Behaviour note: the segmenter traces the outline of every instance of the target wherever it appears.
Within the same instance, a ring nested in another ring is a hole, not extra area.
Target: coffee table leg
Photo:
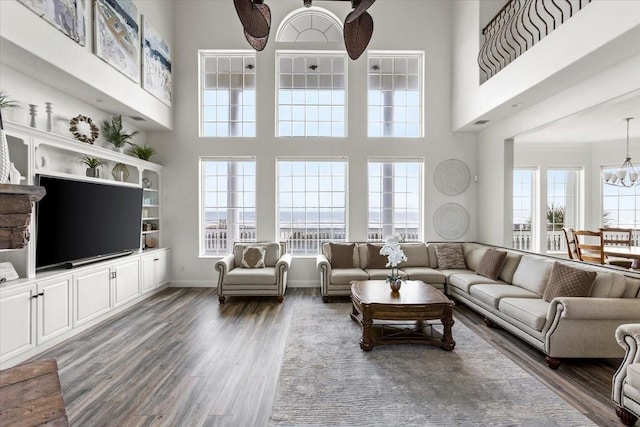
[[[370,351],[373,349],[373,345],[371,336],[373,321],[371,315],[371,310],[369,306],[363,305],[362,318],[362,338],[360,342],[360,346],[363,351]]]
[[[452,307],[447,307],[444,311],[443,315],[441,320],[443,324],[443,335],[442,342],[444,343],[443,348],[447,351],[452,351],[455,347],[456,342],[453,340],[452,333],[452,327],[454,323],[452,316]]]

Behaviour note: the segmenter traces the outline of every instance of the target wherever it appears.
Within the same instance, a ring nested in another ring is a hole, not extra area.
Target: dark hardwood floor
[[[283,305],[272,298],[228,298],[228,303],[220,307],[214,288],[168,288],[127,311],[84,332],[35,358],[39,360],[57,358],[69,422],[75,426],[264,426],[268,423],[293,307],[303,303],[322,303],[318,288],[288,289]],[[481,317],[459,304],[455,309],[455,318],[472,329],[600,426],[620,426],[610,401],[611,379],[621,360],[564,360],[557,372],[547,368],[542,354],[504,330],[485,327]]]

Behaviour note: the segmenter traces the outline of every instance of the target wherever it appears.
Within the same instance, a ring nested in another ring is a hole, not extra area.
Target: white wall
[[[134,82],[92,53],[93,15],[92,7],[93,1],[86,1],[87,42],[85,46],[80,45],[26,7],[15,0],[1,0],[0,8],[0,63],[19,69],[22,73],[72,95],[86,104],[93,104],[95,108],[109,112],[127,115],[137,115],[146,118],[152,127],[170,129],[173,125],[172,109],[144,90],[139,83]],[[137,0],[136,4],[140,14],[144,15],[167,41],[172,45],[173,29],[172,2],[157,0]],[[12,94],[21,92],[21,87],[13,87],[14,81],[5,81],[4,76],[0,76],[3,89]],[[97,103],[96,98],[103,100],[103,104]],[[47,99],[55,103],[56,99]]]
[[[529,106],[541,101],[566,87],[576,84],[622,61],[640,53],[640,1],[614,0],[594,0],[571,18],[486,82],[480,86],[477,58],[480,47],[478,40],[481,34],[480,21],[480,0],[452,2],[455,19],[453,25],[454,72],[453,85],[453,129],[475,130],[470,125],[479,118],[497,120],[511,114],[510,105],[516,102],[524,102]]]
[[[451,158],[461,159],[469,166],[472,176],[476,174],[475,157],[475,136],[471,134],[453,134],[450,130],[451,41],[450,36],[451,11],[449,1],[416,2],[400,0],[376,2],[369,10],[375,22],[374,34],[368,49],[387,49],[424,50],[426,82],[426,137],[418,139],[367,140],[366,135],[366,54],[356,61],[348,61],[348,139],[279,139],[274,137],[275,69],[274,52],[280,46],[275,41],[275,32],[282,19],[293,10],[303,7],[299,0],[281,0],[267,3],[273,12],[271,38],[265,50],[257,54],[258,88],[258,109],[257,138],[241,139],[198,138],[198,49],[248,49],[232,2],[181,1],[175,8],[175,24],[178,29],[195,28],[199,31],[176,31],[174,40],[175,62],[181,66],[175,73],[176,111],[174,132],[168,133],[153,133],[150,138],[160,143],[162,163],[166,165],[164,180],[164,243],[172,248],[173,283],[189,285],[214,285],[216,277],[213,267],[216,258],[199,258],[199,229],[198,156],[222,156],[255,155],[257,159],[258,181],[258,239],[277,239],[275,168],[278,156],[345,156],[349,158],[349,240],[366,240],[367,183],[366,166],[368,156],[414,156],[424,158],[425,193],[424,240],[442,240],[433,230],[432,219],[436,208],[447,202],[456,202],[466,206],[471,218],[471,225],[461,240],[476,240],[476,192],[474,182],[461,196],[451,197],[441,195],[433,186],[433,171],[441,161]],[[289,279],[292,285],[318,286],[319,278],[314,258],[295,257]],[[343,20],[350,8],[348,2],[324,2],[320,3]],[[314,46],[288,44],[287,48],[308,49]]]

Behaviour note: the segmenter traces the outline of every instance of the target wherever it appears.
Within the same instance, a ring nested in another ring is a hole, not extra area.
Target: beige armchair
[[[619,345],[625,348],[626,352],[625,356],[612,381],[612,399],[616,406],[616,413],[624,425],[633,426],[640,415],[640,324],[621,324],[616,331],[616,339]]]
[[[291,262],[291,255],[286,253],[286,247],[284,243],[274,242],[235,242],[232,253],[217,261],[215,265],[218,275],[217,292],[220,304],[224,304],[226,296],[276,296],[279,303],[283,301],[287,283],[287,275]]]

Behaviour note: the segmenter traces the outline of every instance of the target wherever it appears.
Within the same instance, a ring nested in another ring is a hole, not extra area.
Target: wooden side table
[[[57,362],[52,360],[27,363],[0,371],[0,425],[26,427],[45,425],[53,427],[69,426],[58,373]]]

